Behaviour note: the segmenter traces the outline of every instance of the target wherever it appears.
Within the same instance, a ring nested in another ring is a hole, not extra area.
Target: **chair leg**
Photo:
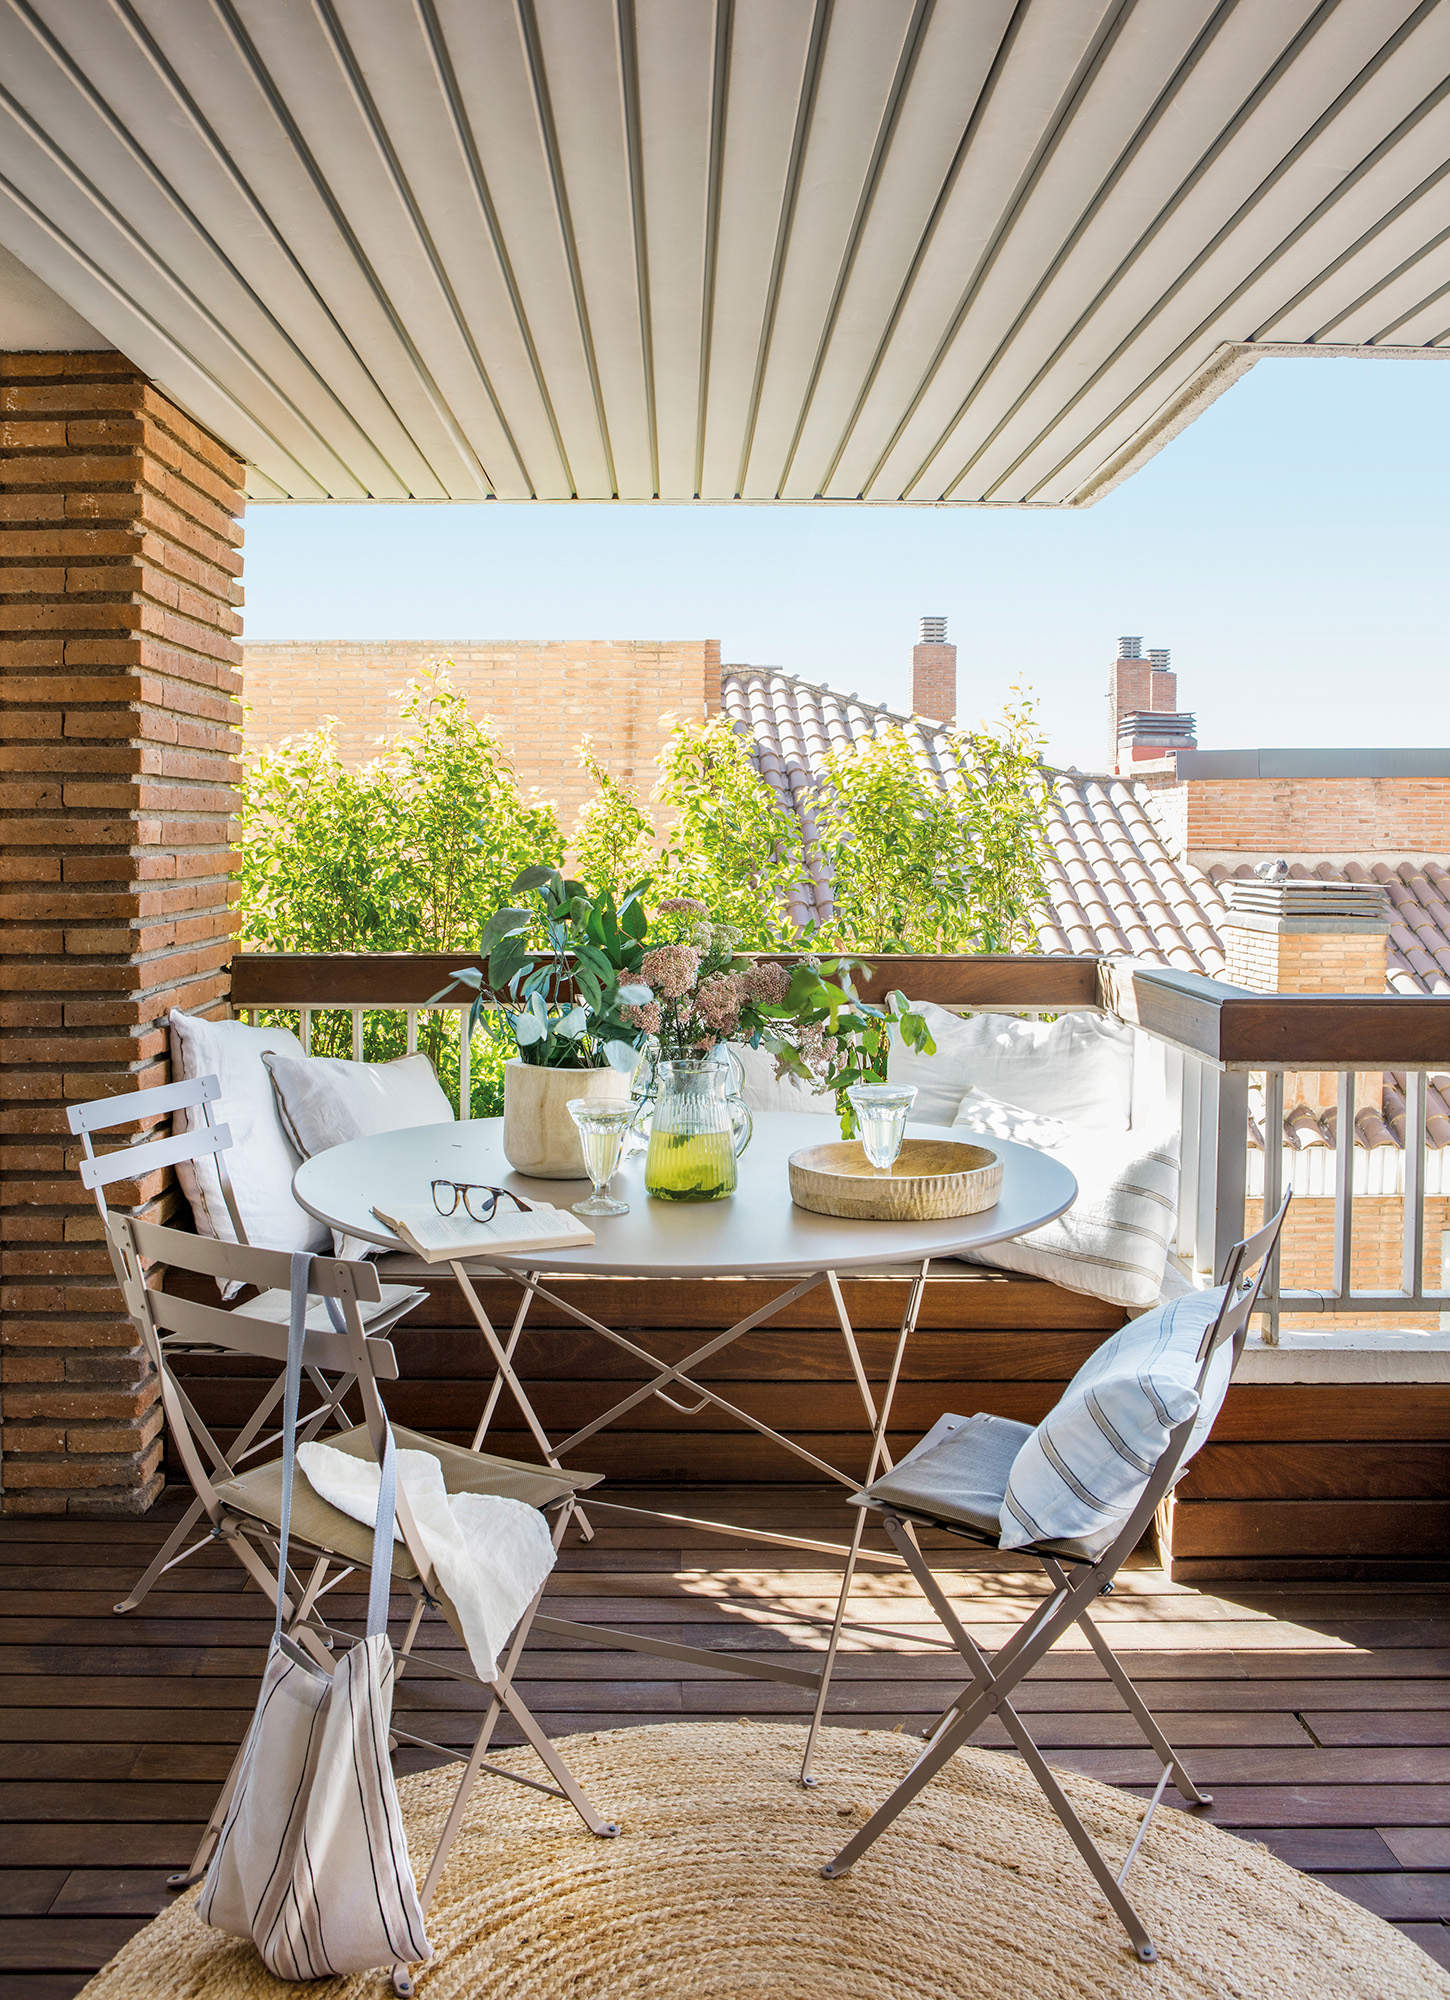
[[[205,1511],[200,1500],[194,1500],[168,1537],[162,1548],[131,1588],[125,1597],[113,1606],[115,1613],[123,1615],[137,1608],[166,1571],[176,1562],[195,1552],[206,1543],[208,1536],[204,1535],[190,1548],[179,1554],[188,1537],[204,1518]]]
[[[1027,1670],[1023,1665],[1004,1686],[987,1655],[966,1630],[919,1549],[907,1536],[906,1524],[887,1514],[885,1526],[974,1678],[939,1720],[915,1765],[866,1823],[821,1872],[830,1880],[846,1872],[992,1713],[999,1714],[1015,1746],[1122,1924],[1139,1959],[1148,1963],[1156,1959],[1155,1946],[1121,1884],[1142,1837],[1142,1826],[1120,1874],[1116,1875],[1083,1824],[1010,1699],[1009,1689]],[[1029,1626],[1065,1625],[1069,1615],[1081,1623],[1085,1614],[1071,1605],[1069,1592],[1045,1619],[1039,1610],[1027,1622]],[[1038,1657],[1052,1643],[1036,1635],[1030,1651]],[[1020,1634],[1010,1643],[1013,1653],[1027,1651]],[[1049,1577],[1067,1593],[1067,1583],[1049,1568]]]
[[[192,1857],[186,1868],[167,1877],[167,1887],[178,1890],[189,1887],[202,1878],[212,1857],[235,1790],[247,1744],[245,1736],[236,1753],[226,1779],[212,1809]]]
[[[617,1823],[603,1820],[597,1813],[570,1770],[539,1726],[526,1705],[506,1679],[500,1678],[491,1690],[501,1701],[561,1791],[592,1833],[601,1838],[613,1838],[620,1832]]]
[[[1136,1687],[1115,1656],[1110,1645],[1095,1625],[1085,1607],[1079,1614],[1077,1622],[1087,1636],[1100,1663],[1151,1747],[1171,1774],[1176,1787],[1187,1804],[1195,1809],[1212,1806],[1212,1795],[1198,1788],[1159,1726]]]

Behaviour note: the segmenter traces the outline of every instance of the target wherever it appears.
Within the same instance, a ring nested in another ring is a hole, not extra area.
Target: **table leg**
[[[490,1350],[497,1372],[497,1379],[508,1386],[541,1453],[550,1467],[565,1471],[512,1365],[512,1350],[523,1324],[523,1306],[516,1315],[513,1332],[507,1349],[500,1341],[490,1318],[462,1263],[456,1261],[450,1266]],[[576,1499],[570,1499],[565,1514],[577,1520],[585,1541],[593,1539],[592,1526]],[[481,1425],[473,1446],[477,1449],[485,1427]],[[526,1285],[531,1274],[525,1274]],[[526,1289],[525,1299],[532,1294]]]
[[[906,1346],[916,1325],[929,1266],[924,1262],[909,1291],[898,1334],[891,1369],[879,1407],[873,1400],[838,1280],[830,1273],[829,1282],[840,1325],[871,1426],[871,1452],[863,1485],[870,1486],[883,1462],[889,1468],[892,1463],[886,1436]],[[822,1669],[800,1769],[800,1782],[807,1787],[815,1783],[811,1770],[815,1747],[824,1716],[850,1592],[865,1529],[865,1509],[858,1508]]]

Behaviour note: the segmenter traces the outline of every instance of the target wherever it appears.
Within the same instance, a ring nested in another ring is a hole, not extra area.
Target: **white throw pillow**
[[[1159,1303],[1177,1212],[1180,1177],[1178,1134],[1162,1128],[1151,1134],[1089,1127],[1073,1129],[975,1091],[967,1093],[955,1124],[962,1129],[1020,1141],[1048,1153],[1072,1170],[1078,1184],[1078,1197],[1063,1215],[1029,1234],[981,1248],[965,1260],[1041,1278],[1138,1311]]]
[[[1232,1366],[1232,1344],[1225,1342],[1212,1361],[1201,1399],[1197,1387],[1200,1344],[1226,1296],[1222,1287],[1182,1297],[1130,1323],[1103,1343],[1076,1373],[1059,1401],[1028,1438],[1013,1461],[1002,1505],[1000,1547],[1012,1550],[1039,1541],[1080,1543],[1095,1554],[1107,1546],[1135,1508],[1175,1426],[1197,1412],[1182,1469],[1208,1436],[1226,1394]]]
[[[427,1057],[421,1054],[381,1063],[302,1055],[278,1052],[265,1058],[283,1125],[298,1153],[305,1159],[355,1138],[454,1120],[454,1112]]]
[[[732,1043],[730,1049],[741,1065],[743,1076],[741,1088],[742,1099],[751,1113],[800,1112],[818,1114],[834,1118],[836,1110],[833,1092],[812,1087],[791,1073],[777,1078],[775,1057],[766,1048]]]
[[[1061,1120],[1068,1125],[1127,1130],[1133,1097],[1134,1035],[1126,1025],[1091,1012],[1071,1012],[1049,1021],[983,1012],[965,1018],[927,1001],[912,1005],[927,1021],[937,1052],[929,1056],[908,1048],[894,1032],[887,1067],[890,1082],[915,1085],[918,1091],[913,1117],[923,1122],[951,1125],[967,1089],[976,1089],[1029,1111]]]
[[[173,1077],[179,1080],[215,1075],[222,1092],[211,1108],[215,1122],[228,1126],[233,1141],[225,1160],[243,1226],[252,1245],[282,1250],[326,1251],[330,1242],[330,1231],[297,1204],[290,1187],[300,1159],[284,1131],[263,1054],[302,1057],[301,1043],[284,1028],[261,1028],[226,1020],[211,1020],[173,1010],[169,1015]],[[237,1236],[223,1198],[216,1160],[211,1158],[177,1165],[177,1174],[199,1234],[234,1242]],[[196,1113],[177,1114],[188,1129]]]

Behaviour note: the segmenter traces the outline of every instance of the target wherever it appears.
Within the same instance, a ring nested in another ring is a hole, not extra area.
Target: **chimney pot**
[[[1118,659],[1135,660],[1142,658],[1142,636],[1129,635],[1120,637],[1118,641]]]
[[[919,641],[924,644],[941,645],[947,643],[947,619],[943,616],[931,616],[923,615],[920,620]]]
[[[1171,649],[1150,649],[1147,656],[1151,666],[1156,671],[1166,671],[1170,668],[1171,656]]]

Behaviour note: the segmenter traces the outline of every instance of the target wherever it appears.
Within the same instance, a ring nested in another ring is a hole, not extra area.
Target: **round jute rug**
[[[436,1960],[418,1975],[419,2000],[1139,2000],[1450,2000],[1450,1977],[1390,1926],[1257,1848],[1167,1807],[1157,1817],[1129,1880],[1162,1955],[1156,1965],[1139,1964],[1025,1768],[1002,1752],[966,1750],[845,1879],[827,1883],[818,1870],[906,1769],[919,1745],[898,1734],[837,1728],[822,1738],[818,1789],[803,1792],[793,1780],[801,1727],[693,1722],[573,1736],[560,1745],[598,1805],[622,1824],[618,1840],[596,1841],[562,1804],[497,1780],[482,1780],[428,1919]],[[271,1979],[248,1946],[200,1925],[191,1891],[145,1929],[84,1989],[85,2000],[283,2000],[304,1990],[323,2000],[377,2000],[391,1992],[386,1975],[353,1976],[299,1989]],[[1066,1778],[1066,1790],[1110,1856],[1124,1853],[1137,1817],[1134,1801],[1090,1779]],[[400,1783],[415,1865],[427,1858],[452,1793],[448,1767]],[[520,1770],[534,1770],[526,1752],[508,1752]]]

